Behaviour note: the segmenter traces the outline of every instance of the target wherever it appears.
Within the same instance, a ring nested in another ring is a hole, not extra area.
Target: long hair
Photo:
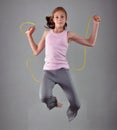
[[[49,29],[54,29],[55,27],[55,23],[53,22],[54,14],[58,11],[63,11],[65,14],[67,20],[67,14],[66,10],[62,7],[58,7],[54,9],[51,16],[46,16],[46,20],[47,22],[45,27]],[[66,22],[63,28],[65,30],[67,26],[67,24]]]

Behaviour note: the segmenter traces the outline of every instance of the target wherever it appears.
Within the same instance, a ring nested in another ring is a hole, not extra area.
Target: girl
[[[78,111],[80,108],[80,104],[76,95],[72,81],[70,76],[69,67],[68,60],[67,62],[66,56],[67,50],[70,42],[73,41],[79,44],[87,46],[92,47],[94,46],[96,41],[98,30],[100,20],[100,16],[93,16],[93,27],[92,32],[89,38],[87,39],[83,37],[82,37],[75,33],[71,31],[67,31],[66,29],[67,25],[67,13],[63,7],[58,7],[53,10],[51,17],[46,17],[47,23],[46,30],[45,30],[41,39],[38,45],[37,45],[33,39],[32,35],[35,30],[34,26],[29,28],[26,32],[26,34],[28,38],[29,43],[34,54],[35,55],[36,55],[40,54],[43,49],[45,48],[45,63],[43,68],[44,72],[43,78],[40,87],[40,97],[42,102],[46,103],[47,107],[51,109],[55,107],[62,107],[62,104],[58,102],[56,97],[53,96],[52,91],[55,85],[58,84],[62,88],[66,95],[70,105],[67,111],[67,114],[69,121],[73,120],[76,116]]]

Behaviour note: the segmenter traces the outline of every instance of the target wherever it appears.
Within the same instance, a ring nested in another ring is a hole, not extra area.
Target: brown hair
[[[49,29],[54,29],[55,27],[55,23],[53,22],[54,14],[55,13],[58,11],[63,11],[65,13],[66,17],[67,20],[67,14],[66,10],[62,7],[58,7],[54,9],[51,16],[46,16],[46,20],[47,22],[45,27]],[[67,24],[66,22],[63,28],[65,30],[67,26]]]

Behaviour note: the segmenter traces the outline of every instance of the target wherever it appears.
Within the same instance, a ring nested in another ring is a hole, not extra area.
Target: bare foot
[[[56,107],[60,108],[64,105],[60,103],[59,103],[58,102]]]

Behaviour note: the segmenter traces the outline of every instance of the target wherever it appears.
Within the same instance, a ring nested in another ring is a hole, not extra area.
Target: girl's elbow
[[[35,51],[35,52],[32,53],[34,54],[32,55],[37,56],[39,53]]]
[[[93,43],[89,45],[91,46],[89,47],[94,47],[95,45],[95,43]]]
[[[42,49],[38,49],[33,52],[35,56],[39,55],[42,51],[43,49],[42,47]]]
[[[94,47],[95,45],[95,41],[93,41],[90,39],[88,39],[87,41],[88,43],[89,48],[90,47]]]

